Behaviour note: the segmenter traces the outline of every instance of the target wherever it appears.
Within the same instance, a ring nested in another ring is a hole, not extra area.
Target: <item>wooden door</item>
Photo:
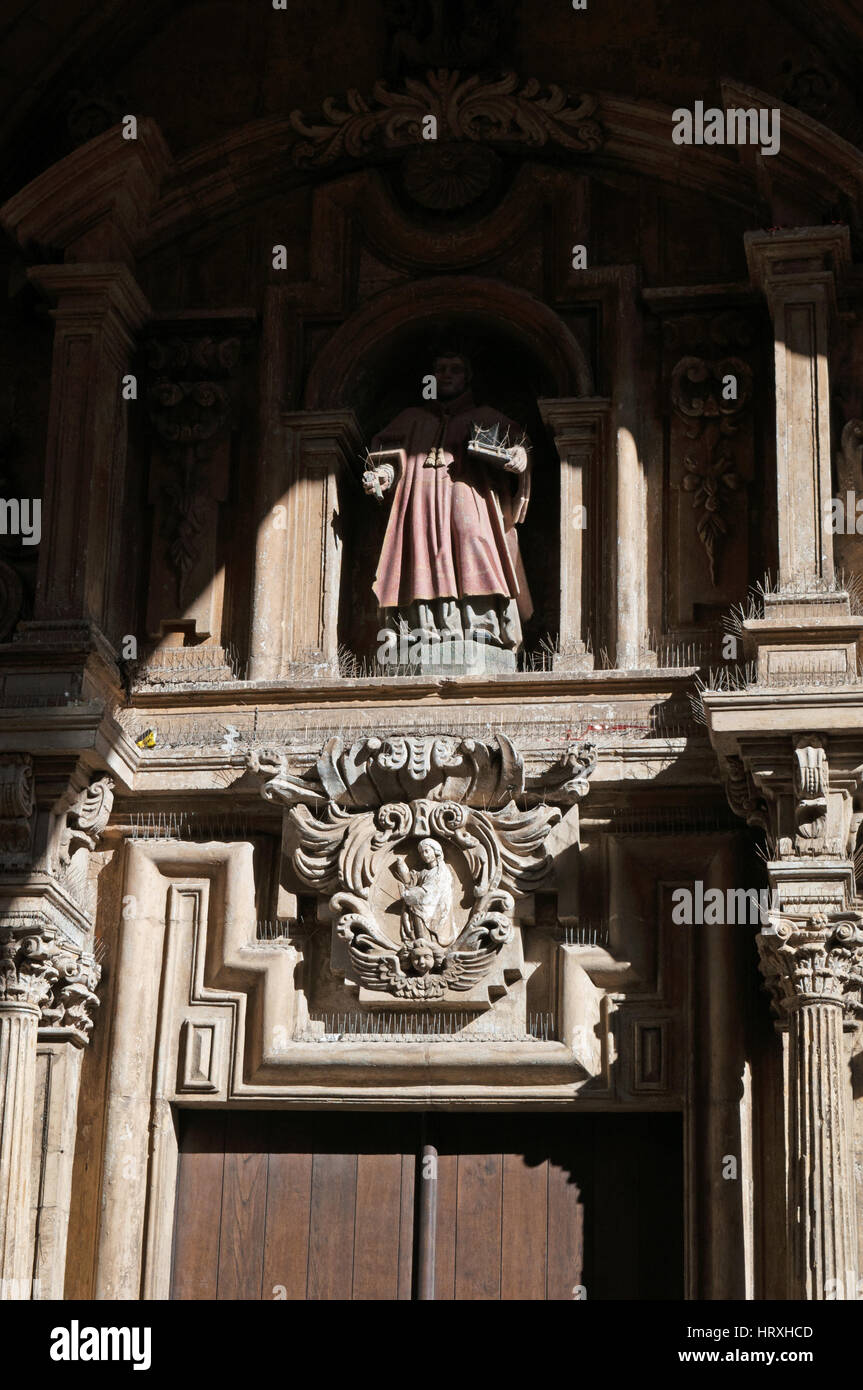
[[[256,1112],[186,1112],[182,1124],[172,1296],[176,1299],[398,1300],[411,1299],[417,1120],[391,1115]]]
[[[570,1115],[529,1113],[325,1114],[314,1112],[198,1112],[182,1115],[172,1297],[182,1299],[400,1300],[431,1296],[439,1300],[674,1299],[682,1296],[682,1209],[681,1128],[679,1115]]]

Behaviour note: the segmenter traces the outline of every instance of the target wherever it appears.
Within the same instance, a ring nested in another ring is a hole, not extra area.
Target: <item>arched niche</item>
[[[421,330],[431,337],[442,323],[484,328],[490,338],[497,332],[520,344],[542,364],[554,396],[592,396],[594,378],[584,350],[558,315],[534,295],[496,280],[475,276],[440,276],[399,286],[380,295],[348,319],[327,342],[311,368],[306,386],[304,408],[311,411],[352,407],[360,418],[368,404],[373,402],[380,371],[390,356],[392,345]]]
[[[530,509],[520,529],[520,543],[535,610],[524,632],[524,664],[532,664],[543,649],[561,643],[561,573],[572,573],[572,564],[561,565],[561,464],[538,402],[592,398],[592,374],[583,348],[558,316],[534,296],[494,281],[471,277],[438,277],[388,292],[350,318],[332,337],[311,368],[304,399],[308,419],[348,408],[355,414],[364,442],[409,404],[421,403],[422,378],[430,371],[433,348],[445,333],[454,335],[470,356],[474,370],[473,389],[478,404],[492,405],[523,426],[533,445],[533,482]],[[388,512],[358,487],[360,461],[341,478],[340,533],[342,544],[338,644],[364,662],[373,660],[380,623],[371,589]]]

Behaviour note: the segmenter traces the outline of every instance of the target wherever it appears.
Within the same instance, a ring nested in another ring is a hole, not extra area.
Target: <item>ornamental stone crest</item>
[[[360,1003],[381,1002],[381,995],[422,1004],[457,999],[483,1009],[522,975],[521,938],[515,923],[515,901],[541,886],[551,866],[544,842],[562,811],[538,799],[546,789],[544,778],[529,784],[522,759],[503,734],[493,744],[453,737],[370,738],[345,748],[337,737],[327,744],[313,771],[299,777],[289,773],[284,753],[265,749],[249,754],[249,769],[268,778],[261,793],[288,806],[283,839],[293,873],[304,888],[327,898],[334,929],[331,968],[359,990]],[[595,759],[583,752],[563,760],[550,777],[565,803],[585,795]],[[515,798],[537,802],[520,807]]]

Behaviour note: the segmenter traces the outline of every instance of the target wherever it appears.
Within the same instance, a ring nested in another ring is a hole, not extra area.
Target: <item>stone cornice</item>
[[[111,260],[132,261],[138,238],[148,224],[150,208],[171,165],[171,155],[155,120],[141,119],[136,140],[124,140],[119,125],[93,139],[46,170],[0,208],[0,222],[24,249],[39,251],[50,248],[74,250],[76,260]]]

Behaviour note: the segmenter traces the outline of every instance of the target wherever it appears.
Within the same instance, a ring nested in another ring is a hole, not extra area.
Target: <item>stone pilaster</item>
[[[584,592],[591,578],[596,576],[598,567],[591,563],[591,549],[601,545],[603,519],[601,514],[598,481],[607,467],[606,444],[611,402],[596,398],[542,399],[538,404],[544,421],[552,434],[561,465],[560,491],[559,649],[554,658],[554,669],[579,671],[593,669],[593,656],[587,651],[587,615],[584,608]],[[590,536],[592,547],[586,542]]]
[[[59,973],[54,965],[54,932],[39,922],[0,928],[0,1280],[29,1281],[30,1271],[30,1185],[33,1133],[33,1111],[36,1075],[36,1041],[42,1007],[49,1002]]]
[[[806,718],[835,724],[846,712],[808,696],[773,694],[772,733],[763,728],[754,690],[748,693],[704,698],[714,745],[723,757],[729,800],[735,812],[765,831],[770,852],[767,869],[772,901],[767,923],[757,937],[761,966],[779,1023],[788,1035],[788,1127],[787,1294],[791,1299],[856,1299],[857,1255],[848,1133],[851,1098],[850,1070],[843,1046],[843,1029],[855,1027],[862,1014],[860,998],[863,985],[863,918],[859,910],[853,856],[860,815],[854,808],[861,792],[859,740],[843,727],[832,734],[804,732]]]
[[[129,373],[136,333],[149,315],[149,306],[127,266],[71,264],[33,267],[28,276],[57,305],[53,311],[55,326],[42,526],[35,608],[36,621],[93,622],[102,629],[109,626],[110,590],[121,567],[124,541],[121,514],[125,475],[128,402],[122,399],[122,378]]]
[[[33,1258],[31,1224],[31,1186],[38,1036],[84,1045],[89,1038],[100,970],[92,955],[74,948],[45,918],[12,912],[5,914],[0,927],[0,1279],[15,1282],[1,1286],[14,1297],[28,1297]]]
[[[778,1014],[789,1028],[790,1113],[788,1281],[789,1297],[810,1300],[856,1299],[857,1253],[852,1174],[848,1143],[848,1066],[842,1042],[845,1023],[861,1016],[860,992],[863,985],[863,926],[860,918],[831,922],[824,913],[816,913],[803,921],[777,917],[758,937],[762,968]]]
[[[339,474],[360,454],[361,436],[352,410],[322,412],[299,412],[282,415],[281,426],[293,437],[293,459],[278,462],[281,477],[280,500],[262,515],[256,548],[250,663],[250,679],[274,679],[299,673],[338,674],[338,626],[342,549],[339,525]]]
[[[751,278],[764,291],[774,326],[779,581],[785,584],[829,577],[833,570],[833,543],[828,521],[831,492],[830,399],[828,356],[830,321],[835,308],[836,280],[851,259],[848,227],[801,228],[773,233],[746,233],[745,243]]]

